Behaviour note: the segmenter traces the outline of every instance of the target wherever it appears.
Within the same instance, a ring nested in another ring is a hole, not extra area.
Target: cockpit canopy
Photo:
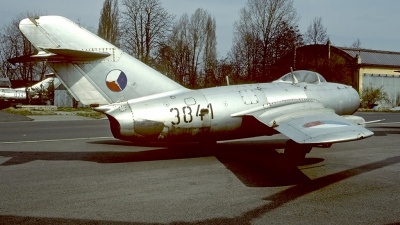
[[[291,72],[286,74],[279,79],[275,81],[274,82],[274,83],[278,83],[282,82],[286,83],[298,83],[317,84],[322,82],[326,82],[325,78],[321,75],[318,73],[312,71],[304,70],[299,70],[297,71]],[[294,82],[293,81],[294,78]]]

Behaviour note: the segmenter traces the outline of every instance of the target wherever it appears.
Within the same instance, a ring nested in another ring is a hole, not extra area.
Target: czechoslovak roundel
[[[116,69],[109,72],[106,78],[106,84],[109,89],[114,92],[119,92],[123,90],[124,90],[127,85],[127,78],[124,72]]]

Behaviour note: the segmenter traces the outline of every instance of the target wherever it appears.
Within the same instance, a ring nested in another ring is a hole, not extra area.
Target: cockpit
[[[300,83],[313,84],[317,84],[322,82],[326,82],[325,78],[323,76],[316,72],[305,70],[297,70],[299,71],[294,71],[286,74],[279,79],[275,81],[272,82],[275,83],[283,83],[281,82],[288,83]]]

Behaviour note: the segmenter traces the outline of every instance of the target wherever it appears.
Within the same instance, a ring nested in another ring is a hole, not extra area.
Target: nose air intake
[[[351,86],[349,89],[349,94],[350,108],[350,112],[349,114],[351,115],[355,113],[361,105],[359,93],[353,88]]]

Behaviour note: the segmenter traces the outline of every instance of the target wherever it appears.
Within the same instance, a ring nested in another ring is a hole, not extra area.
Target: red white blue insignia
[[[342,122],[326,120],[321,120],[319,121],[315,121],[304,124],[303,125],[304,128],[332,128],[339,127],[350,126],[350,124]]]
[[[117,70],[113,70],[108,73],[106,79],[106,84],[109,89],[114,92],[119,92],[123,90],[124,90],[127,85],[127,77],[123,71],[116,69]]]

